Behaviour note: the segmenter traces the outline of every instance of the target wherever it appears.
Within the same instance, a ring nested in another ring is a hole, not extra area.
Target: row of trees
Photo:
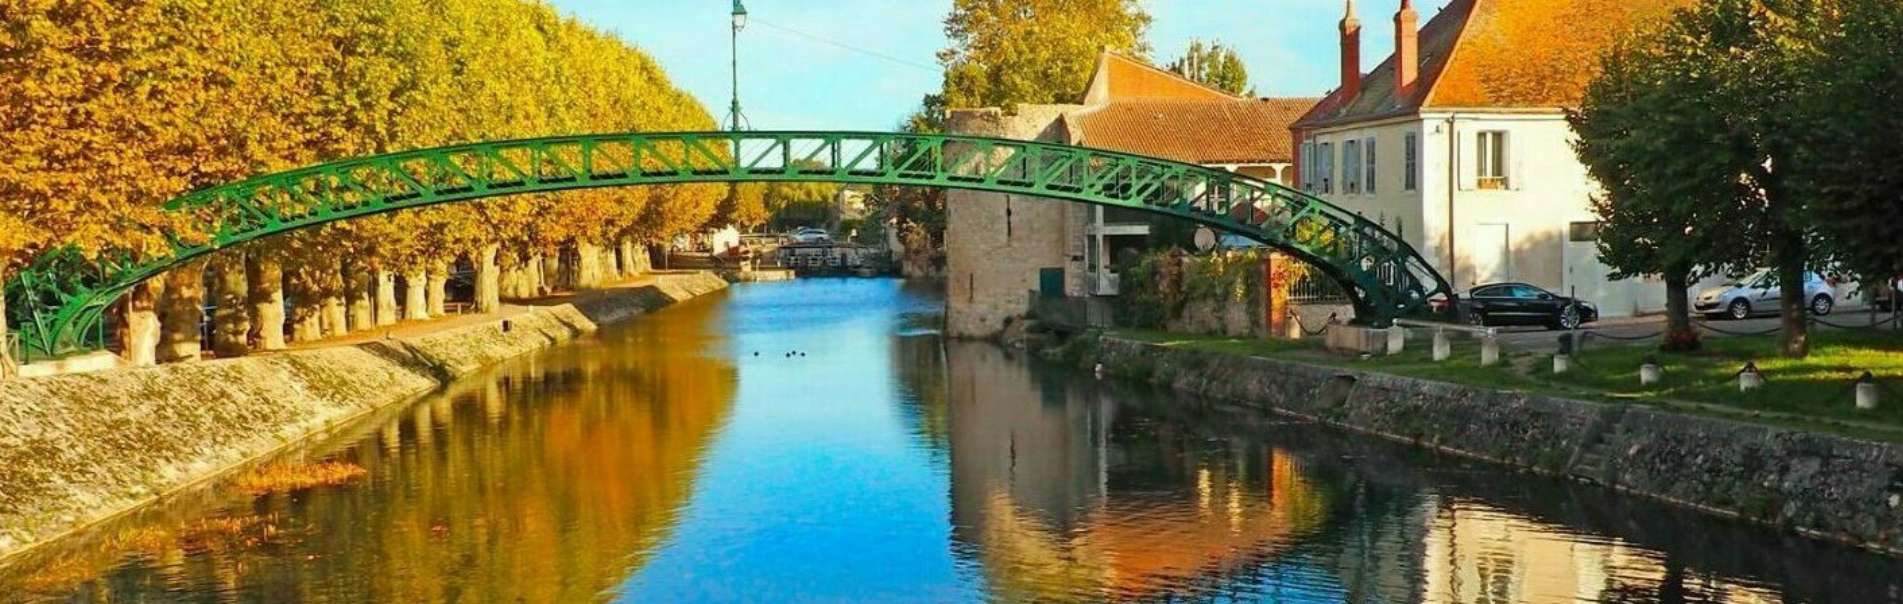
[[[1800,357],[1808,354],[1803,274],[1828,266],[1878,282],[1903,273],[1903,142],[1903,116],[1893,105],[1903,94],[1903,5],[1891,0],[1707,0],[1677,11],[1670,19],[1619,44],[1603,58],[1602,70],[1571,119],[1578,134],[1577,153],[1606,191],[1594,204],[1605,225],[1600,245],[1603,258],[1625,276],[1661,274],[1670,290],[1668,348],[1696,348],[1687,287],[1705,276],[1765,266],[1774,268],[1782,291],[1783,353]]]
[[[71,246],[90,256],[114,249],[147,256],[165,251],[164,233],[191,227],[158,210],[161,203],[186,192],[254,175],[328,160],[463,142],[588,132],[716,129],[715,121],[697,101],[672,85],[656,61],[609,34],[589,28],[541,3],[516,0],[141,0],[107,3],[28,0],[0,11],[0,274],[1,279],[47,250]],[[448,266],[460,261],[477,267],[477,304],[491,308],[500,295],[529,296],[552,288],[584,286],[645,266],[643,245],[701,228],[730,197],[726,186],[696,185],[530,195],[421,210],[330,225],[265,241],[209,260],[220,353],[284,346],[283,298],[289,293],[290,338],[318,338],[440,311]],[[120,320],[128,354],[143,362],[163,317],[167,356],[196,356],[197,308],[207,280],[194,267],[135,290]],[[400,274],[406,293],[400,311],[395,292]],[[748,186],[741,197],[761,198],[761,188]]]

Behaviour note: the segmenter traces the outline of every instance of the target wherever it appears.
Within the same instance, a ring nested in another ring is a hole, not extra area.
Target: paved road
[[[1620,338],[1633,338],[1659,334],[1664,328],[1664,318],[1661,314],[1650,316],[1615,318],[1587,325],[1583,330]],[[1508,348],[1516,350],[1557,349],[1560,332],[1536,327],[1502,327],[1501,343]],[[1778,328],[1780,319],[1774,315],[1741,321],[1722,320],[1708,321],[1708,327],[1739,334],[1756,334],[1772,332]],[[1844,307],[1823,318],[1824,321],[1845,326],[1864,326],[1871,320],[1869,310],[1861,307]],[[1701,332],[1708,337],[1730,337],[1726,334],[1708,330]],[[1887,319],[1888,315],[1878,313],[1877,320]],[[1829,326],[1819,325],[1824,329],[1835,329]]]

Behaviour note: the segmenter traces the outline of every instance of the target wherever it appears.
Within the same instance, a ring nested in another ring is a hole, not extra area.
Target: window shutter
[[[1366,152],[1365,169],[1366,173],[1364,186],[1364,190],[1371,195],[1377,193],[1378,172],[1377,155],[1377,146],[1375,138],[1368,138],[1363,142]]]
[[[1456,166],[1456,170],[1458,177],[1458,190],[1469,191],[1477,188],[1478,169],[1477,154],[1476,150],[1480,133],[1475,133],[1469,136],[1462,137],[1457,134],[1449,134],[1456,137],[1457,155],[1458,162]]]
[[[1510,130],[1502,133],[1502,142],[1507,160],[1507,187],[1511,190],[1522,190],[1525,179],[1523,175],[1523,163],[1522,156],[1515,147],[1515,138]]]

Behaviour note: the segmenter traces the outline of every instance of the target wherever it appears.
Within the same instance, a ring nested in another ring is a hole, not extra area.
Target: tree
[[[1169,64],[1168,69],[1179,75],[1234,95],[1243,96],[1255,96],[1249,86],[1249,75],[1245,65],[1233,49],[1219,42],[1207,44],[1198,39],[1192,41],[1183,56]]]
[[[1703,145],[1706,133],[1724,131],[1723,118],[1699,103],[1711,93],[1711,82],[1698,76],[1698,62],[1673,43],[1668,31],[1642,33],[1616,45],[1603,57],[1600,74],[1587,88],[1579,108],[1568,115],[1576,135],[1575,152],[1602,189],[1591,204],[1601,223],[1597,246],[1602,260],[1614,269],[1612,277],[1623,279],[1649,275],[1662,275],[1667,291],[1667,333],[1664,350],[1689,350],[1698,348],[1698,335],[1690,320],[1689,286],[1699,278],[1732,265],[1740,231],[1724,227],[1724,216],[1740,210],[1739,200],[1749,198],[1735,166],[1718,156],[1682,153],[1682,149]]]
[[[1896,111],[1895,100],[1903,97],[1903,5],[1891,0],[1839,0],[1840,9],[1818,30],[1823,35],[1806,68],[1806,95],[1791,107],[1803,119],[1804,144],[1800,146],[1798,161],[1808,168],[1797,187],[1807,191],[1826,252],[1846,268],[1870,281],[1884,282],[1903,273],[1903,167],[1896,159],[1903,156],[1903,112]]]
[[[1144,36],[1152,19],[1137,0],[956,0],[944,24],[951,46],[938,54],[945,71],[942,94],[944,106],[955,108],[1010,107],[1017,104],[1043,104],[1073,102],[1086,83],[1100,51],[1107,49],[1143,57],[1150,51]]]

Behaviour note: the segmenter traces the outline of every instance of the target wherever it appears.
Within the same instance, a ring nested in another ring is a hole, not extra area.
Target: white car
[[[1781,293],[1774,270],[1764,269],[1725,285],[1704,290],[1693,299],[1694,311],[1716,318],[1746,319],[1753,316],[1776,313],[1780,307]],[[1834,308],[1834,295],[1832,286],[1823,276],[1810,271],[1806,276],[1805,290],[1806,306],[1811,313],[1819,316],[1828,315]]]
[[[830,233],[822,229],[808,227],[795,230],[792,234],[792,240],[797,243],[831,243]]]

